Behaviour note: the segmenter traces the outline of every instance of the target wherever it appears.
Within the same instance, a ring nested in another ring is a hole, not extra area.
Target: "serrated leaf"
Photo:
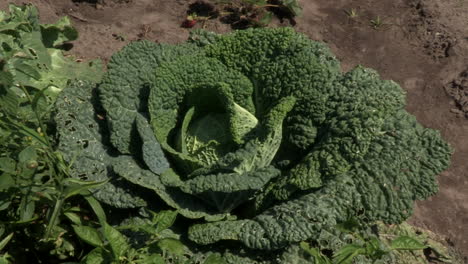
[[[81,263],[88,264],[110,264],[112,263],[112,259],[110,255],[102,248],[99,247],[94,249],[90,252],[82,259]]]
[[[333,258],[333,262],[336,264],[348,264],[352,263],[354,257],[365,253],[365,247],[364,249],[361,245],[353,244],[348,244],[343,247],[337,252],[334,254]]]
[[[80,239],[89,244],[96,247],[103,247],[103,242],[98,231],[92,227],[80,225],[72,225],[73,229]]]
[[[18,158],[19,162],[24,163],[25,163],[32,160],[37,160],[37,153],[35,147],[29,146],[28,146],[19,153]]]
[[[137,263],[148,264],[166,264],[166,262],[164,258],[161,255],[157,254],[150,254],[152,255],[147,255],[142,257]]]
[[[427,246],[416,239],[409,236],[400,236],[392,241],[391,244],[391,248],[395,250],[418,250],[425,249]]]
[[[300,245],[300,247],[314,258],[316,264],[330,264],[332,263],[331,260],[322,254],[319,249],[315,248],[311,248],[309,244],[306,242],[301,242]]]
[[[171,238],[165,238],[159,241],[158,240],[157,245],[162,251],[166,251],[177,256],[181,256],[185,254],[186,250],[186,246],[183,244],[178,240]]]
[[[103,233],[111,248],[114,259],[118,259],[125,254],[130,247],[127,242],[126,238],[117,230],[108,224],[106,223],[103,227]]]
[[[32,221],[34,213],[35,209],[35,202],[30,195],[24,195],[21,200],[20,205],[18,209],[20,216],[20,220],[16,223]]]
[[[31,80],[31,79],[35,80],[39,80],[41,77],[41,75],[37,69],[37,68],[30,65],[26,63],[21,60],[15,60],[14,64],[13,65],[16,72],[16,79],[22,84],[28,84]]]
[[[5,19],[6,21],[7,16],[8,17],[6,12],[0,10],[0,23],[2,23]]]
[[[177,211],[173,211],[167,210],[166,211],[162,211],[156,214],[153,219],[153,224],[156,224],[156,228],[155,232],[158,233],[172,226],[175,221],[178,214]]]
[[[3,69],[0,69],[0,83],[5,89],[13,85],[14,80],[14,76],[9,72],[7,71],[3,71]]]
[[[2,174],[0,174],[0,191],[3,191],[15,186],[15,182],[12,176],[8,174],[4,173]],[[1,207],[0,205],[0,210],[2,210]],[[1,205],[1,201],[0,203]]]
[[[5,32],[14,30],[20,26],[23,25],[27,25],[27,23],[25,22],[11,22],[7,23],[3,24],[5,25],[0,25],[0,32]]]
[[[302,9],[297,0],[283,0],[283,5],[291,12],[293,16],[300,16],[302,13]]]
[[[14,159],[7,157],[0,157],[0,171],[2,171],[6,173],[13,174],[16,172],[16,162]]]
[[[20,101],[17,95],[10,89],[6,87],[5,86],[5,91],[0,91],[0,109],[4,111],[10,115],[15,115],[17,114]]]
[[[43,67],[50,68],[52,62],[51,57],[47,49],[42,42],[42,37],[40,31],[32,31],[34,32],[22,33],[21,36],[21,41],[23,45],[25,50],[29,51],[33,55],[38,66]]]
[[[226,264],[226,262],[222,257],[220,254],[214,253],[215,254],[210,254],[205,260],[203,263],[204,264]]]
[[[53,24],[49,24],[41,25],[41,32],[43,37],[43,41],[46,47],[56,47],[66,42],[76,40],[78,37],[78,33],[76,29],[72,27],[70,19],[66,16],[60,18],[57,22]]]

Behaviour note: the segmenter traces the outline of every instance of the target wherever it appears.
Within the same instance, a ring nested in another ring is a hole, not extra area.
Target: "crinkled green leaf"
[[[113,55],[108,65],[108,72],[101,85],[99,86],[100,96],[104,108],[109,116],[109,120],[111,133],[111,142],[121,153],[125,154],[139,152],[139,146],[132,150],[132,144],[135,138],[134,122],[138,112],[148,112],[147,107],[147,102],[142,98],[147,98],[149,93],[150,79],[154,71],[159,65],[165,61],[169,61],[183,54],[189,53],[197,53],[199,49],[194,45],[182,45],[176,46],[156,44],[148,41],[138,41],[130,44],[119,52]]]
[[[64,90],[59,96],[55,105],[55,108],[60,110],[55,117],[60,142],[59,149],[64,154],[64,159],[72,164],[72,176],[81,179],[96,181],[101,181],[110,180],[110,182],[97,189],[91,191],[99,200],[117,207],[137,207],[146,205],[146,203],[138,194],[135,190],[131,190],[131,186],[117,181],[115,174],[108,170],[108,166],[113,162],[113,150],[103,144],[108,140],[107,136],[101,133],[102,129],[106,127],[106,123],[103,119],[103,113],[96,113],[94,104],[96,97],[93,83],[79,81],[73,83]]]
[[[395,82],[382,80],[375,71],[361,67],[343,74],[337,61],[325,45],[315,42],[289,28],[247,29],[192,41],[196,44],[168,46],[140,42],[131,44],[115,55],[109,65],[110,69],[99,88],[99,97],[107,115],[100,127],[109,139],[97,140],[112,156],[101,163],[110,164],[105,170],[115,177],[110,182],[154,190],[159,197],[185,217],[218,220],[227,215],[217,213],[242,205],[229,220],[208,223],[201,221],[189,229],[188,237],[198,244],[209,244],[224,240],[236,240],[251,248],[263,250],[281,249],[305,240],[316,240],[323,246],[337,224],[348,220],[358,213],[364,223],[380,220],[390,223],[399,223],[410,216],[414,200],[426,198],[437,190],[435,175],[448,167],[451,151],[437,132],[422,127],[405,110],[404,92]],[[376,249],[378,245],[371,240],[366,246],[366,250]],[[340,244],[333,240],[327,244]]]
[[[151,171],[159,175],[171,167],[159,143],[156,139],[152,130],[146,118],[139,114],[136,117],[136,121],[137,127],[140,137],[142,141],[142,147],[143,159]]]
[[[207,207],[199,200],[190,195],[184,193],[177,188],[167,187],[161,183],[160,176],[139,166],[132,157],[121,155],[113,162],[113,168],[115,172],[130,182],[152,190],[156,192],[156,194],[170,206],[177,209],[180,214],[188,218],[200,218],[204,217],[207,219],[215,220],[224,218],[224,214],[218,214],[213,210]]]
[[[186,193],[195,195],[213,206],[220,212],[229,212],[240,204],[252,198],[255,193],[259,190],[270,180],[280,175],[280,171],[272,167],[267,167],[243,173],[224,173],[201,175],[181,183],[178,187]]]

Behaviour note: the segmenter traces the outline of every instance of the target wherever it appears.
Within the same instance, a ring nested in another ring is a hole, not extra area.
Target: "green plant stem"
[[[59,216],[64,200],[61,196],[58,200],[57,198],[54,208],[54,210],[51,216],[48,224],[46,230],[44,237],[45,239],[48,238],[49,238],[51,232]]]
[[[40,116],[34,106],[33,101],[33,100],[27,90],[24,86],[20,84],[20,86],[23,91],[27,97],[29,102],[33,108],[33,111],[37,120],[42,133],[44,134],[44,137],[49,150],[53,150],[53,148],[48,136],[47,135],[47,130]]]

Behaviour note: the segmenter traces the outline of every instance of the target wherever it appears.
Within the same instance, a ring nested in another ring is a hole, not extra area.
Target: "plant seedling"
[[[359,16],[356,9],[352,8],[350,10],[346,10],[344,11],[345,13],[348,17],[348,18],[352,19],[356,19]]]
[[[378,30],[379,29],[384,25],[385,25],[384,21],[383,20],[380,16],[378,16],[374,19],[371,19],[370,21],[370,25],[374,30]]]

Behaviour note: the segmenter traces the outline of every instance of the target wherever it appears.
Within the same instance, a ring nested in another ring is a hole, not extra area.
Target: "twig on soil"
[[[70,13],[68,14],[71,18],[72,17],[80,21],[85,22],[89,22],[89,20],[78,15],[76,14]]]

